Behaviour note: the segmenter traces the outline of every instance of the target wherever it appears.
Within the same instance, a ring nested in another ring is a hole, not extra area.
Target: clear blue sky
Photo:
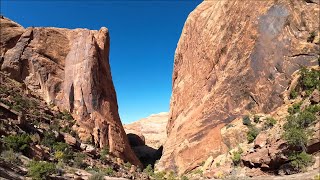
[[[1,14],[17,22],[25,27],[34,26],[47,26],[54,27],[100,29],[103,25],[109,29],[111,39],[110,60],[112,75],[117,94],[119,110],[120,115],[123,123],[126,124],[155,113],[168,111],[171,93],[172,73],[175,48],[179,39],[184,23],[188,15],[202,0],[168,0],[156,1],[148,0],[114,1],[91,0],[73,1],[63,1],[59,0],[45,1],[1,0]]]

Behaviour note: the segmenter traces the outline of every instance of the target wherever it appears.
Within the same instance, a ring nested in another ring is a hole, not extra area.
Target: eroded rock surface
[[[300,0],[288,1],[251,1],[235,0],[231,1],[223,0],[221,1],[204,1],[189,15],[182,32],[175,55],[173,78],[173,90],[171,99],[169,119],[167,128],[168,138],[164,146],[164,153],[157,166],[158,170],[170,169],[182,173],[193,169],[211,156],[216,157],[228,149],[222,138],[220,129],[233,120],[244,115],[248,111],[255,113],[268,113],[284,103],[282,94],[288,87],[292,74],[302,66],[318,66],[319,53],[319,5],[317,1],[309,2]]]
[[[130,147],[118,114],[118,109],[116,95],[110,70],[109,59],[109,33],[107,28],[103,27],[99,30],[77,29],[72,30],[61,28],[54,28],[32,27],[25,29],[16,23],[2,16],[0,20],[1,28],[1,70],[17,81],[24,82],[27,88],[35,92],[44,99],[47,103],[57,105],[60,110],[66,110],[70,112],[77,121],[75,128],[78,132],[80,138],[84,141],[90,140],[97,147],[109,146],[110,152],[115,155],[137,165],[141,164],[134,154]]]

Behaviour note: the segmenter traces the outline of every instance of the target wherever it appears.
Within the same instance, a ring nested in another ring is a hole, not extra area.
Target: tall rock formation
[[[1,70],[17,81],[24,82],[27,88],[35,92],[43,98],[47,103],[57,105],[60,110],[66,110],[72,113],[77,122],[76,126],[79,136],[82,140],[89,140],[98,147],[109,146],[111,153],[136,165],[140,165],[140,163],[131,149],[119,117],[116,95],[112,79],[109,62],[109,33],[107,28],[103,27],[99,30],[77,29],[72,30],[61,28],[54,28],[30,27],[25,29],[16,23],[2,16],[0,20],[1,30],[1,62]]]
[[[291,75],[302,66],[317,66],[319,62],[319,1],[313,0],[271,0],[267,1],[222,0],[218,1],[204,1],[190,14],[184,26],[175,54],[173,77],[173,85],[168,126],[167,125],[168,138],[164,146],[164,153],[156,167],[161,170],[170,169],[182,173],[193,169],[210,156],[216,157],[228,149],[221,136],[220,129],[237,117],[241,117],[249,112],[256,113],[268,113],[283,103],[282,93],[287,90]]]

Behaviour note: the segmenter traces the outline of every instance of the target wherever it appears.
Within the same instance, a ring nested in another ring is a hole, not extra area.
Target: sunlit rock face
[[[144,137],[146,145],[156,149],[163,145],[167,137],[166,128],[168,120],[168,112],[161,112],[163,113],[153,114],[147,117],[126,125],[124,125],[124,128],[127,134],[140,134]]]
[[[184,26],[175,54],[173,77],[173,86],[170,107],[169,121],[167,126],[168,138],[164,146],[163,155],[157,165],[158,170],[170,169],[182,173],[193,169],[210,156],[216,157],[220,154],[225,153],[228,149],[221,135],[220,129],[235,118],[240,117],[249,112],[256,113],[262,112],[267,113],[272,111],[283,103],[282,93],[287,89],[292,73],[302,66],[317,66],[319,55],[319,1],[305,1],[301,0],[285,1],[266,1],[221,0],[217,1],[204,1],[189,15]]]
[[[70,111],[77,122],[75,128],[78,132],[80,138],[84,141],[90,141],[98,147],[109,146],[111,153],[119,157],[129,161],[137,165],[141,164],[134,154],[130,147],[118,114],[118,109],[116,95],[112,79],[109,62],[109,34],[108,29],[103,27],[99,30],[75,29],[32,27],[25,29],[16,23],[6,18],[1,17],[1,71],[6,73],[12,78],[18,81],[26,83],[26,87],[40,95],[47,103],[56,105],[62,110]]]

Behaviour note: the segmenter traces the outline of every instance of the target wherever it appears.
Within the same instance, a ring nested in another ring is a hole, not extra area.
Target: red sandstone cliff
[[[1,32],[0,46],[1,48],[1,70],[17,81],[24,82],[27,88],[35,92],[44,99],[47,103],[56,105],[62,110],[70,111],[77,122],[76,128],[82,140],[91,140],[97,147],[109,146],[111,153],[136,165],[140,165],[140,163],[131,149],[119,117],[116,95],[112,79],[109,62],[109,34],[108,29],[104,27],[99,30],[77,29],[72,30],[61,28],[56,28],[30,27],[25,29],[16,23],[2,16],[0,20]]]
[[[283,92],[287,90],[291,74],[302,66],[318,66],[319,50],[319,2],[298,0],[288,1],[250,1],[236,0],[230,1],[222,0],[220,1],[203,1],[189,16],[184,27],[175,53],[172,94],[170,106],[169,122],[167,126],[168,138],[164,146],[164,151],[157,168],[161,170],[166,169],[176,170],[180,173],[190,171],[210,156],[216,157],[220,154],[226,152],[228,148],[223,142],[220,129],[228,123],[248,112],[259,113],[268,113],[283,104]]]

